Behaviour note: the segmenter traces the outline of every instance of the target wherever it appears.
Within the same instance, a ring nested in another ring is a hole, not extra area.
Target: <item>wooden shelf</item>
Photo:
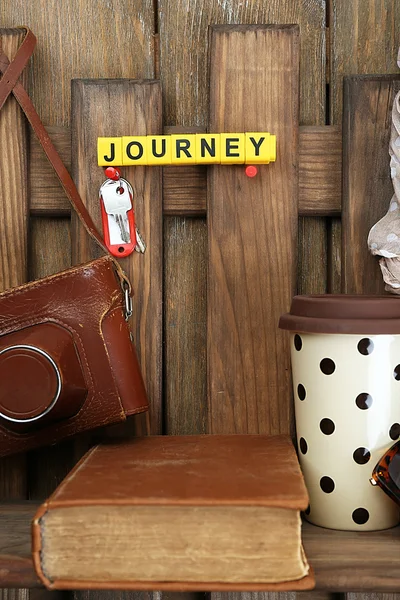
[[[353,532],[330,530],[314,526],[304,521],[303,526],[303,541],[306,554],[315,572],[317,588],[336,592],[361,591],[400,591],[400,527],[378,532]]]
[[[315,572],[317,589],[335,592],[352,591],[400,591],[400,527],[378,532],[347,532],[323,529],[304,522],[303,527],[303,541],[307,556]],[[36,576],[30,556],[31,543],[30,524],[38,505],[35,503],[28,502],[21,504],[0,504],[0,588],[5,587],[33,588],[41,585]]]
[[[30,525],[34,515],[38,507],[38,503],[28,502],[18,504],[14,503],[0,505],[0,588],[14,587],[25,588],[39,587],[41,585],[35,573],[31,556],[31,536]]]

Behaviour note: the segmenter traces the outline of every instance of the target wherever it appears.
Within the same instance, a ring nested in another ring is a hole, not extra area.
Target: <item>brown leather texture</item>
[[[148,408],[147,396],[135,351],[130,339],[129,328],[123,316],[123,295],[113,261],[109,256],[0,294],[0,351],[14,344],[16,334],[20,333],[29,343],[29,335],[39,325],[56,325],[68,332],[79,359],[81,373],[75,375],[75,380],[63,381],[63,385],[75,386],[88,391],[73,415],[64,412],[71,407],[62,407],[56,411],[57,404],[68,403],[68,398],[61,398],[45,420],[37,421],[33,430],[18,432],[12,430],[8,422],[0,418],[0,456],[25,450],[41,445],[46,445],[85,430],[125,420],[126,415],[144,411]],[[55,329],[45,332],[43,327],[41,336],[36,336],[35,346],[46,351],[54,345]],[[11,382],[25,376],[17,369],[7,381]],[[69,355],[67,366],[60,358],[59,363],[61,373],[65,374],[71,359]],[[27,412],[32,411],[32,399],[26,395],[17,401],[27,398]],[[19,404],[18,410],[23,414],[24,408]],[[126,382],[120,382],[126,376]],[[53,351],[53,358],[58,353]]]
[[[35,568],[42,582],[50,589],[99,589],[99,583],[88,581],[49,581],[41,569],[41,551],[42,545],[40,519],[46,512],[56,508],[76,506],[127,505],[222,505],[282,507],[295,510],[304,510],[308,505],[308,496],[294,447],[288,435],[273,436],[244,434],[236,435],[148,436],[117,444],[101,444],[91,449],[75,467],[53,494],[39,509],[33,521],[32,532],[32,549]],[[247,584],[211,583],[206,586],[209,591],[279,591],[312,589],[316,583],[311,569],[307,576],[297,581],[272,584]],[[101,589],[118,589],[194,591],[204,591],[206,584],[193,582],[125,582],[108,584],[101,583]]]
[[[47,509],[63,506],[113,504],[130,505],[137,504],[198,505],[233,504],[238,506],[251,505],[283,507],[296,510],[305,510],[308,505],[308,496],[294,447],[289,436],[281,435],[274,436],[241,434],[235,435],[206,435],[181,436],[149,436],[136,438],[119,444],[101,444],[90,450],[49,499],[46,504]]]
[[[28,28],[23,28],[27,33],[11,64],[5,54],[0,54],[0,109],[12,92],[22,108],[63,186],[68,198],[88,232],[108,256],[41,280],[7,291],[0,295],[0,456],[27,450],[37,446],[51,444],[81,431],[125,420],[126,416],[148,410],[148,401],[136,354],[124,316],[126,295],[131,295],[130,283],[116,259],[109,254],[80,196],[74,183],[52,143],[24,88],[18,80],[35,47],[36,38]]]
[[[45,323],[24,328],[11,334],[0,337],[0,412],[4,420],[13,419],[16,423],[9,420],[5,425],[12,429],[20,432],[31,429],[38,419],[48,422],[74,416],[80,409],[85,401],[88,391],[81,365],[78,349],[71,334],[66,328],[54,323]],[[16,378],[16,373],[24,375]]]

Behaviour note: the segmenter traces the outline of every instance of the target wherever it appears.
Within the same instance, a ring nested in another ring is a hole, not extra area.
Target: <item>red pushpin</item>
[[[245,173],[247,177],[252,178],[256,176],[258,172],[257,166],[249,165],[245,168]]]
[[[119,168],[110,166],[106,168],[105,167],[104,172],[106,177],[114,181],[118,181],[120,179],[121,175],[121,171]]]

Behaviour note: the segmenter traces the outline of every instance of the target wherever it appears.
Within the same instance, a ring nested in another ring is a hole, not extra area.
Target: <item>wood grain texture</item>
[[[394,593],[352,593],[354,592],[345,594],[345,599],[348,600],[400,600],[400,594]]]
[[[207,67],[208,55],[208,25],[222,23],[299,23],[301,28],[301,101],[300,114],[302,123],[312,125],[324,123],[325,103],[325,0],[300,0],[296,3],[283,0],[247,0],[243,2],[212,0],[158,0],[159,14],[160,69],[162,77],[164,93],[165,125],[171,125],[208,127],[209,88]],[[183,380],[176,395],[172,396],[166,393],[165,404],[182,406],[194,396],[199,407],[199,415],[204,414],[205,396],[201,397],[206,387],[206,374],[201,362],[195,367],[198,355],[203,356],[205,349],[203,342],[202,328],[195,329],[188,323],[187,328],[183,306],[195,308],[198,298],[204,294],[204,288],[193,288],[193,281],[202,282],[202,271],[207,260],[207,254],[193,254],[192,263],[186,262],[184,271],[180,264],[165,260],[165,286],[170,278],[173,285],[179,285],[182,310],[175,311],[170,320],[166,306],[166,323],[178,316],[177,329],[166,330],[166,345],[179,346],[184,352],[177,355],[173,364],[168,363],[166,376],[172,381],[183,375]],[[316,261],[309,265],[312,279],[317,277],[314,273],[326,278],[326,274],[321,272],[320,263]],[[194,228],[186,227],[196,247],[205,247],[203,241],[194,239]],[[164,240],[166,244],[181,243],[181,238],[172,236]],[[319,236],[326,237],[324,220],[320,220]],[[172,248],[169,257],[180,256],[180,250]],[[187,343],[172,339],[177,331]],[[316,226],[312,232],[312,244],[321,245],[315,240]],[[177,389],[174,385],[166,382],[166,390]],[[184,376],[186,372],[191,374],[191,379]],[[199,228],[196,234],[200,235],[203,230]],[[199,193],[196,187],[192,195]]]
[[[39,40],[32,64],[29,90],[33,101],[45,125],[70,125],[70,81],[74,78],[102,78],[106,77],[125,78],[133,77],[140,78],[153,77],[153,35],[154,31],[153,0],[119,0],[115,2],[105,2],[101,0],[71,0],[67,2],[59,2],[55,0],[37,0],[33,2],[15,2],[7,0],[0,4],[0,26],[14,26],[23,24],[31,28]]]
[[[400,0],[335,0],[331,0],[330,7],[331,65],[330,69],[331,123],[340,125],[342,120],[342,103],[343,77],[348,75],[365,74],[379,74],[398,73],[398,68],[396,62],[400,36]]]
[[[165,353],[164,357],[166,376],[164,392],[166,397],[174,401],[167,402],[165,408],[165,433],[173,435],[207,433],[207,413],[205,404],[201,401],[206,395],[205,379],[195,376],[206,369],[206,303],[207,263],[202,261],[196,269],[192,267],[198,257],[204,256],[207,250],[206,223],[203,219],[183,219],[169,217],[164,220],[165,254],[165,265],[176,265],[176,271],[171,270],[165,282]],[[199,290],[199,294],[186,296],[181,284],[182,273],[185,277],[184,288],[190,290]],[[184,361],[187,356],[196,357],[194,361]],[[195,389],[190,389],[191,383]]]
[[[71,206],[60,183],[39,142],[35,135],[30,136],[30,152],[29,157],[30,163],[29,174],[30,208],[31,215],[42,216],[69,216],[71,212]],[[70,127],[54,126],[50,126],[46,128],[53,143],[68,170],[70,171],[71,165],[71,132]]]
[[[327,126],[304,126],[300,128],[299,145],[299,216],[325,216],[340,215],[341,209],[342,134],[340,128]],[[199,165],[163,167],[163,215],[174,216],[206,216],[207,167]],[[70,205],[54,173],[37,140],[33,137],[30,144],[30,210],[32,215],[65,216],[70,214]],[[71,161],[70,130],[65,127],[47,127],[49,134],[68,169]],[[171,134],[178,130],[187,133],[197,132],[203,128],[171,127],[165,128],[165,132]]]
[[[28,130],[24,115],[12,94],[8,98],[0,113],[0,137],[1,141],[0,172],[0,291],[23,284],[27,279],[28,210]],[[0,42],[10,61],[24,38],[24,32],[20,30],[8,30],[0,29]],[[27,69],[22,76],[22,82],[25,86],[27,79]]]
[[[384,285],[377,259],[370,254],[367,245],[367,239],[370,228],[382,217],[386,214],[393,192],[393,188],[390,175],[388,147],[389,143],[392,105],[395,94],[400,88],[400,75],[394,76],[368,77],[364,76],[346,78],[344,93],[344,113],[343,136],[344,155],[343,190],[343,215],[342,220],[343,236],[342,259],[342,290],[346,293],[378,294],[384,292]]]
[[[339,600],[338,595],[332,593],[320,591],[306,591],[304,592],[270,592],[266,593],[260,592],[261,593],[244,592],[240,593],[234,592],[213,592],[213,600]]]
[[[60,218],[32,218],[30,224],[29,269],[29,280],[36,280],[66,269],[71,265],[71,258],[70,219]],[[29,498],[33,500],[43,500],[50,495],[79,458],[74,453],[74,443],[70,441],[64,441],[50,448],[40,448],[28,453],[28,488]]]
[[[299,218],[299,225],[298,234],[301,241],[298,245],[297,294],[315,294],[326,293],[327,289],[327,270],[328,268],[327,257],[328,245],[324,219],[324,228],[321,232],[321,219],[317,218]],[[318,262],[318,268],[315,266]]]
[[[342,122],[343,92],[343,78],[348,75],[365,74],[377,74],[398,73],[398,68],[396,62],[400,36],[400,0],[331,0],[329,5],[330,57],[329,89],[330,103],[330,123],[341,126]],[[340,292],[339,282],[341,277],[339,260],[340,254],[339,240],[341,236],[340,223],[334,220],[329,241],[330,250],[328,254],[330,279],[329,288],[331,292]]]
[[[296,2],[288,2],[280,0],[249,0],[244,2],[209,0],[176,0],[172,2],[165,0],[159,0],[160,62],[160,67],[166,92],[164,110],[166,125],[205,126],[208,121],[208,89],[207,72],[208,48],[207,29],[208,25],[227,24],[299,24],[302,36],[301,57],[300,117],[302,124],[323,124],[315,119],[316,111],[324,115],[325,94],[325,0],[300,0]]]
[[[292,415],[288,339],[277,327],[280,315],[288,310],[296,285],[298,141],[298,26],[220,26],[211,28],[210,103],[210,129],[214,131],[274,131],[279,141],[279,149],[276,163],[268,165],[254,181],[230,166],[213,167],[210,171],[208,205],[209,260],[208,271],[208,388],[210,433],[284,433],[292,431]],[[256,70],[251,60],[254,56],[258,57]],[[284,103],[279,101],[283,94],[288,100]]]
[[[328,293],[335,293],[337,294],[341,292],[341,272],[342,250],[342,223],[341,218],[331,218],[328,224],[328,249],[327,253],[328,273]]]
[[[299,144],[299,214],[314,216],[336,216],[340,214],[341,210],[342,151],[341,131],[338,127],[328,126],[304,127],[300,129]]]
[[[165,215],[174,216],[204,216],[206,212],[207,169],[206,167],[199,165],[192,165],[194,166],[180,167],[168,166],[163,169],[163,209]]]
[[[0,113],[0,138],[1,142],[0,165],[0,291],[25,283],[28,276],[27,258],[28,238],[28,131],[24,115],[12,94],[7,100]],[[0,498],[26,498],[27,491],[26,470],[26,455],[22,455],[0,459]],[[4,52],[11,61],[25,36],[22,30],[8,30],[0,29],[0,41]],[[26,86],[28,70],[26,67],[20,80]]]
[[[31,542],[30,529],[31,521],[38,507],[37,503],[30,503],[26,502],[19,504],[12,503],[1,505],[0,510],[0,587],[34,587],[40,585],[35,573],[31,556]],[[19,590],[16,596],[19,600],[23,600],[27,592],[23,590]]]
[[[133,131],[140,135],[160,134],[162,130],[161,89],[158,81],[114,80],[73,80],[72,97],[73,110],[72,127],[72,172],[78,188],[98,228],[102,229],[98,192],[105,175],[97,165],[97,136],[121,136],[128,131]],[[132,283],[134,291],[134,314],[132,322],[132,330],[151,406],[151,433],[161,433],[162,318],[162,215],[161,172],[159,168],[132,167],[124,169],[124,175],[133,186],[136,223],[147,244],[147,250],[143,256],[135,252],[121,263]],[[89,237],[78,218],[72,214],[73,263],[80,263],[99,255],[99,249]]]
[[[331,530],[322,528],[303,522],[303,542],[306,553],[314,569],[318,589],[345,592],[350,590],[357,591],[395,591],[400,589],[400,555],[399,551],[400,533],[400,527],[377,532],[363,532],[362,536],[356,532]],[[358,600],[370,600],[362,596]]]

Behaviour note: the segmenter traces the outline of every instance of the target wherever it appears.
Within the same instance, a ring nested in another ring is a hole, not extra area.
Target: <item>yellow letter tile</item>
[[[147,158],[146,144],[147,136],[135,136],[133,137],[123,137],[122,139],[123,161],[123,165],[148,165]]]
[[[157,165],[171,165],[171,136],[160,136],[147,136],[147,164],[156,166]]]
[[[221,164],[243,164],[245,161],[245,133],[220,133],[221,143]]]
[[[104,137],[99,137],[97,146],[98,152],[98,166],[122,165],[122,138]]]
[[[246,139],[245,143],[246,159],[246,164],[267,164],[276,160],[276,136],[265,132],[258,133],[256,132],[247,132],[245,135]]]
[[[171,135],[171,147],[172,145],[171,164],[177,165],[192,164],[196,163],[196,135],[192,134],[183,134],[179,135]]]
[[[196,164],[216,164],[220,163],[221,152],[220,149],[220,134],[196,134]]]

